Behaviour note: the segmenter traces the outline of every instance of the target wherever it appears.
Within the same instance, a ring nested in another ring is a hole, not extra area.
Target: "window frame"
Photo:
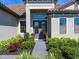
[[[79,17],[74,17],[74,34],[79,34],[79,32],[75,32],[75,18],[79,18]]]
[[[19,34],[24,34],[24,32],[21,32],[21,22],[20,24],[21,21],[25,21],[26,23],[26,20],[22,19],[24,20],[19,20],[19,30]]]
[[[67,17],[60,17],[59,20],[59,34],[67,34]],[[65,26],[66,30],[65,28],[65,33],[61,33],[60,25],[61,27],[60,20],[61,18],[65,18],[66,22]]]

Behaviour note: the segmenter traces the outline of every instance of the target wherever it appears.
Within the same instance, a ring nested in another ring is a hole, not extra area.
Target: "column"
[[[26,11],[26,32],[30,34],[31,34],[31,29],[30,26],[31,28],[30,20],[31,22],[30,17],[30,11],[29,6],[27,6]]]
[[[73,37],[74,33],[74,18],[73,17],[71,18],[67,18],[67,36],[69,37]]]

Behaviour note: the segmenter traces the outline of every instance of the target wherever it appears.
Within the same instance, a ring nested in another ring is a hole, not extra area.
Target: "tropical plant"
[[[56,56],[55,58],[54,53],[48,53],[50,54],[43,59],[56,59]]]
[[[24,50],[21,54],[16,57],[16,59],[38,59],[29,53],[25,51]]]
[[[21,47],[21,50],[29,50],[30,51],[34,46],[34,40],[32,39],[28,39],[30,40],[25,41]]]
[[[17,43],[19,40],[24,39],[19,35],[15,36],[17,37],[13,37],[7,40],[1,41],[0,42],[0,51],[1,55],[3,53],[9,52],[7,51],[14,49],[14,46],[16,46],[15,43]]]
[[[28,34],[30,33],[24,33],[24,38],[25,40],[29,40],[30,35]]]

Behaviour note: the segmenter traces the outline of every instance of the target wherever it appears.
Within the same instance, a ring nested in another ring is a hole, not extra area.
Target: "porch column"
[[[27,6],[26,11],[26,32],[30,34],[32,33],[30,33],[31,29],[30,20],[31,22],[30,17],[30,11],[29,6]]]

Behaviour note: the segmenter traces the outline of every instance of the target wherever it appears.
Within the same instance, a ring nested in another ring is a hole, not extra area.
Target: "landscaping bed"
[[[79,38],[78,40],[69,38],[51,38],[53,39],[48,39],[47,43],[46,41],[47,46],[48,54],[49,55],[45,56],[46,57],[42,59],[79,59]],[[27,59],[38,59],[38,57],[36,57],[28,53],[23,53],[25,52],[21,53],[19,56],[18,55],[16,59],[25,59],[23,58]],[[27,57],[28,57],[29,58],[27,58]]]
[[[18,54],[23,51],[26,50],[31,52],[33,48],[35,43],[34,42],[34,38],[31,36],[32,37],[28,36],[29,37],[25,36],[28,38],[23,38],[19,35],[17,35],[17,36],[4,41],[0,41],[0,54]]]

